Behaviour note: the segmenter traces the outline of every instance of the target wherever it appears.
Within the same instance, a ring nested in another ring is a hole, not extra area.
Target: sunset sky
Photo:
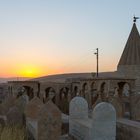
[[[36,77],[51,74],[81,72],[91,72],[96,70],[96,58],[94,54],[96,48],[98,47],[100,52],[99,60],[100,64],[100,71],[112,71],[116,70],[116,67],[123,50],[129,34],[132,27],[134,14],[140,17],[140,0],[0,0],[0,77]],[[137,26],[140,31],[140,20],[137,20]]]

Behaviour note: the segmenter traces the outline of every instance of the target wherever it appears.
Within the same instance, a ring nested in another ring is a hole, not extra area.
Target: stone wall
[[[117,121],[117,139],[115,140],[139,140],[140,138],[140,122],[133,121],[125,119],[120,119],[118,120]]]

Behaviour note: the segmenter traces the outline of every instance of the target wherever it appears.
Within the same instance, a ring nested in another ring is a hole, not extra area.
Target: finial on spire
[[[137,20],[138,18],[139,20],[139,17],[135,17],[135,16],[134,14],[133,21],[135,24]]]

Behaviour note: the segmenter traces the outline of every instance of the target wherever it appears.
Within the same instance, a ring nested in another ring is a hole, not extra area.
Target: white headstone
[[[86,138],[88,134],[87,135],[88,131],[88,128],[84,127],[81,126],[84,125],[80,123],[83,122],[88,122],[88,104],[86,100],[82,97],[76,97],[72,99],[70,103],[70,107],[69,120],[69,133],[70,135],[78,140],[85,140],[85,138]]]
[[[69,111],[70,118],[79,119],[87,119],[88,117],[88,104],[86,100],[82,97],[76,97],[72,99],[70,103],[70,110],[69,108],[70,112]]]
[[[91,136],[92,140],[115,140],[116,138],[116,112],[114,108],[111,104],[104,102],[98,104],[96,104],[98,105],[94,108],[92,116],[93,118],[91,133]]]

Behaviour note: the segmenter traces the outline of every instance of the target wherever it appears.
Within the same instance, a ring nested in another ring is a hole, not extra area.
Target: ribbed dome
[[[135,23],[134,23],[130,34],[126,44],[125,48],[121,57],[118,65],[140,65],[140,36]]]

